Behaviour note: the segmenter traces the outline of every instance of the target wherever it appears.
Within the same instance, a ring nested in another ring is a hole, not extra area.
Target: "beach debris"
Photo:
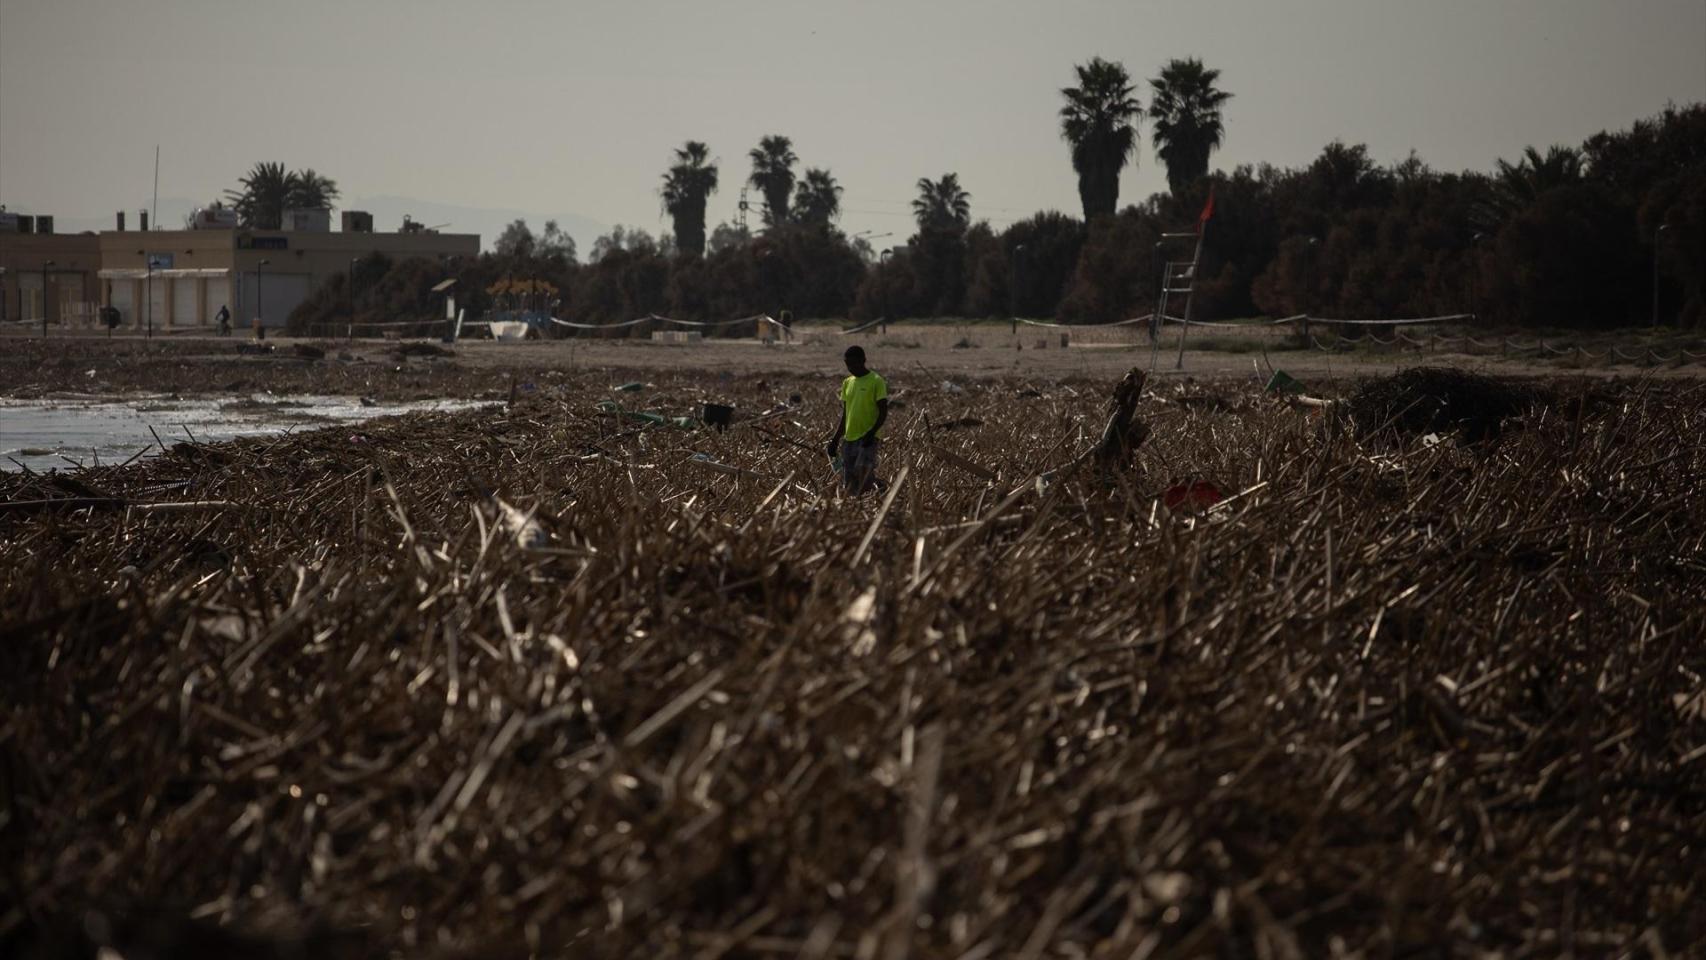
[[[1294,395],[1300,395],[1306,392],[1304,384],[1282,370],[1275,370],[1264,387],[1264,392]]]
[[[518,546],[524,550],[535,550],[550,546],[550,536],[531,511],[525,512],[513,506],[501,498],[493,497],[506,528],[515,539]]]
[[[455,357],[455,352],[433,343],[424,341],[409,341],[400,343],[393,352],[401,358],[416,357],[431,359]]]
[[[961,429],[978,427],[984,425],[984,420],[976,417],[965,416],[954,419],[929,423],[929,428],[933,430],[950,431]]]
[[[715,428],[719,433],[725,432],[730,424],[735,413],[735,407],[727,405],[707,402],[702,405],[700,418],[705,424]]]
[[[1432,367],[1420,367],[1365,381],[1343,404],[1358,436],[1439,434],[1460,436],[1464,442],[1472,443],[1499,436],[1506,422],[1550,401],[1546,391],[1531,385],[1459,369]]]
[[[1169,487],[1163,492],[1162,501],[1165,506],[1173,510],[1202,511],[1224,500],[1224,494],[1218,486],[1207,480],[1195,480],[1175,484]]]

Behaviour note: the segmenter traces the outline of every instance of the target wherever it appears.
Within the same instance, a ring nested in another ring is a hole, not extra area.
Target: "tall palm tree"
[[[1071,146],[1072,164],[1078,175],[1078,187],[1086,222],[1100,215],[1111,215],[1117,206],[1119,174],[1135,150],[1137,131],[1135,120],[1141,113],[1141,104],[1131,96],[1134,89],[1122,64],[1095,57],[1088,64],[1075,66],[1080,85],[1061,89],[1067,102],[1060,112],[1063,136]]]
[[[795,180],[792,168],[798,160],[791,147],[791,140],[786,136],[773,135],[762,137],[759,146],[748,152],[753,167],[748,182],[764,195],[763,221],[769,227],[787,222],[790,198]]]
[[[1170,191],[1177,198],[1198,178],[1207,174],[1210,153],[1221,145],[1224,132],[1221,109],[1233,95],[1215,87],[1221,71],[1206,68],[1200,58],[1172,59],[1162,68],[1160,76],[1149,81],[1154,95],[1147,114],[1153,122],[1152,136],[1158,157],[1166,166]]]
[[[683,147],[674,151],[676,162],[663,177],[664,185],[661,191],[664,209],[672,217],[677,251],[686,254],[700,257],[704,252],[706,237],[706,208],[708,196],[717,190],[718,182],[718,167],[710,161],[708,147],[704,142],[687,141]]]
[[[796,186],[793,215],[798,223],[826,227],[840,214],[840,199],[843,189],[828,170],[808,167],[803,178]]]
[[[970,223],[970,194],[961,188],[956,173],[947,173],[938,181],[922,178],[916,182],[920,194],[911,204],[921,233],[938,232],[962,233]]]
[[[319,174],[310,167],[290,174],[290,184],[287,202],[289,209],[329,209],[340,195],[335,182],[329,178]]]
[[[243,226],[262,229],[278,229],[282,225],[283,213],[289,201],[292,189],[292,176],[280,162],[258,162],[239,182],[241,189],[233,189],[226,192]]]

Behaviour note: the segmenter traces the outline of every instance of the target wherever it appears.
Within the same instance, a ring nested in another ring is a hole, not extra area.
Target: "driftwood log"
[[[1133,452],[1149,438],[1150,429],[1144,421],[1135,418],[1136,407],[1147,381],[1147,374],[1140,368],[1132,367],[1115,387],[1108,403],[1109,414],[1098,440],[1068,463],[1057,469],[1040,475],[1043,482],[1051,482],[1069,474],[1088,461],[1093,460],[1104,473],[1130,467]]]

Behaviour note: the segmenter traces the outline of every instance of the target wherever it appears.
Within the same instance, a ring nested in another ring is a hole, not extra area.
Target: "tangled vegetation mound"
[[[0,956],[29,955],[60,929],[128,956],[190,954],[153,945],[280,930],[330,957],[313,930],[351,931],[360,956],[1270,957],[1697,954],[1706,934],[1699,839],[1706,809],[1706,527],[1695,492],[1706,467],[1706,409],[1699,386],[1656,385],[1615,419],[1534,422],[1493,455],[1402,439],[1378,454],[1277,404],[1188,404],[1128,395],[1148,438],[1119,446],[1107,465],[1037,482],[1107,436],[1109,384],[906,389],[886,429],[883,497],[838,499],[818,438],[833,408],[785,405],[789,387],[662,373],[630,397],[671,422],[657,427],[598,409],[609,383],[543,387],[502,408],[240,440],[85,473],[75,488],[0,474],[0,499],[83,498],[87,503],[0,512]],[[770,413],[711,431],[672,424],[709,401]],[[1169,509],[1164,492],[1208,486],[1225,494]]]
[[[1465,441],[1474,442],[1499,435],[1506,421],[1549,401],[1550,393],[1534,385],[1453,368],[1421,367],[1365,381],[1347,401],[1347,410],[1358,434],[1365,437],[1383,433],[1414,435],[1460,433]]]

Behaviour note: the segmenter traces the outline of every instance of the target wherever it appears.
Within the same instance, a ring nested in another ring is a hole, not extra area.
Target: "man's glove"
[[[833,460],[839,451],[840,439],[832,437],[827,443],[826,448],[826,455]]]

